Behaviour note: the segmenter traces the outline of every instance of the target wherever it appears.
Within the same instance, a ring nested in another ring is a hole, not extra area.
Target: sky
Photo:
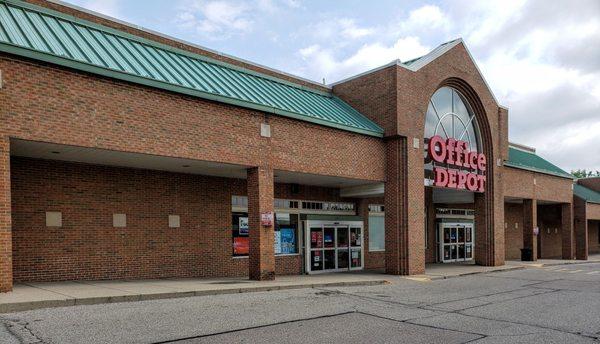
[[[331,83],[399,59],[403,61],[423,55],[441,43],[458,38],[463,39],[500,104],[509,108],[509,141],[536,147],[539,154],[567,171],[575,169],[600,170],[600,0],[509,0],[387,1],[341,0],[337,1],[263,0],[67,0],[73,4],[218,51],[318,82]]]

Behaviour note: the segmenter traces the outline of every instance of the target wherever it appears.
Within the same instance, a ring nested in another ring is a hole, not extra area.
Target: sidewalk
[[[542,259],[535,262],[507,261],[506,265],[494,267],[478,266],[473,263],[427,264],[426,273],[422,275],[402,276],[385,275],[382,271],[360,271],[345,273],[334,273],[311,275],[278,276],[275,281],[251,281],[245,278],[193,279],[165,279],[143,280],[76,281],[15,284],[13,292],[0,293],[0,313],[5,313],[52,307],[58,307],[173,298],[279,290],[306,288],[355,286],[365,286],[392,283],[402,279],[418,281],[427,281],[451,278],[468,275],[556,265],[600,262],[600,255],[592,255],[587,261]]]
[[[527,262],[514,260],[506,261],[504,266],[487,267],[475,265],[475,262],[455,263],[449,263],[445,264],[441,263],[427,264],[425,274],[419,275],[403,276],[402,278],[411,280],[426,281],[451,278],[475,274],[514,270],[528,268],[537,268],[547,266],[574,264],[583,264],[587,263],[600,262],[600,254],[589,255],[588,260],[573,260],[551,259],[538,259],[537,261]]]
[[[163,279],[126,281],[122,280],[100,281],[76,281],[33,283],[26,283],[16,284],[12,292],[0,293],[0,313],[5,313],[44,308],[135,301],[197,296],[254,292],[290,289],[328,287],[377,285],[387,283],[385,274],[363,272],[365,273],[338,273],[310,275],[279,276],[273,281],[251,281],[245,278],[195,279]]]
[[[584,264],[589,263],[600,262],[600,254],[592,254],[588,256],[588,260],[573,260],[551,259],[539,259],[536,261],[534,261],[507,260],[505,265],[514,266],[535,267],[554,266],[558,265],[579,264]]]

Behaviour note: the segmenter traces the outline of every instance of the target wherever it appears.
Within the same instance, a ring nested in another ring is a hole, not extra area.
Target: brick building
[[[411,61],[397,61],[328,86],[322,85],[231,57],[54,1],[36,0],[0,0],[0,177],[0,290],[7,291],[17,282],[98,279],[239,276],[268,280],[278,275],[384,268],[388,274],[417,274],[425,272],[426,264],[471,261],[483,265],[502,265],[506,259],[519,259],[524,247],[532,258],[553,257],[586,259],[588,252],[598,252],[599,183],[583,180],[574,185],[572,176],[537,155],[532,148],[508,143],[508,110],[498,104],[461,39],[445,43],[426,55]]]

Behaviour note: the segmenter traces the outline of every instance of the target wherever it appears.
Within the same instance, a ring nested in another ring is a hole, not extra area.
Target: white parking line
[[[585,274],[591,275],[600,273],[600,271],[592,271]]]
[[[585,270],[569,270],[568,273],[572,273],[570,274],[575,273],[576,273],[584,271]]]

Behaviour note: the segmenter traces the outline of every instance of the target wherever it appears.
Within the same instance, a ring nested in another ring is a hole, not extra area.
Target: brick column
[[[386,140],[386,177],[384,199],[385,197],[385,258],[386,274],[403,275],[421,274],[425,272],[424,223],[424,184],[423,153],[422,149],[408,148],[406,137],[393,137]]]
[[[10,143],[9,138],[5,137],[0,139],[0,292],[7,292],[12,290],[13,286],[12,255],[12,241],[11,218],[11,191],[10,168]]]
[[[575,242],[575,254],[577,260],[588,260],[588,223],[586,211],[586,201],[575,196],[574,195],[573,202],[574,230]]]
[[[534,199],[524,199],[523,202],[523,248],[528,248],[532,250],[532,260],[535,261],[537,260],[537,237],[532,230],[537,226],[537,201]]]
[[[570,260],[574,258],[573,249],[573,218],[572,203],[566,203],[561,205],[561,224],[562,258]]]
[[[269,226],[261,226],[261,214],[269,212],[274,213],[274,181],[273,170],[268,167],[256,167],[247,169],[248,216],[249,228],[249,277],[253,280],[273,280],[275,276],[274,233],[274,222]]]

